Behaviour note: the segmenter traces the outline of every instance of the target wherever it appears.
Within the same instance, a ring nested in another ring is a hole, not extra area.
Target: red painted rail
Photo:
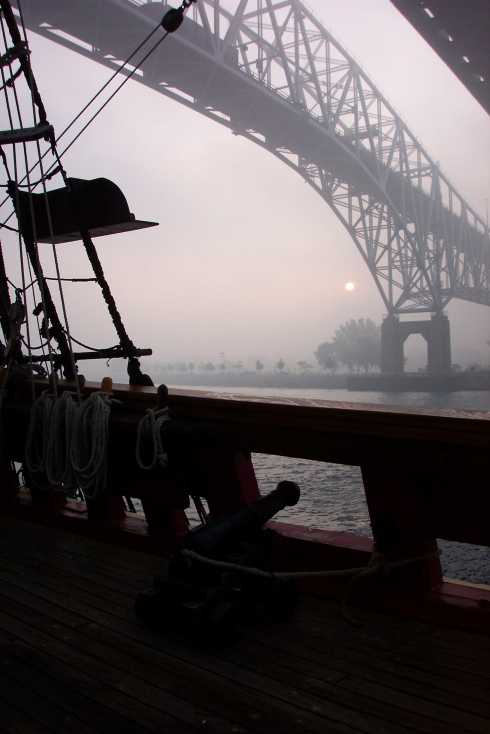
[[[198,431],[209,440],[201,451],[189,448],[189,461],[196,464],[202,480],[202,492],[215,512],[230,511],[258,495],[250,451],[361,466],[376,549],[392,560],[422,556],[426,558],[390,575],[389,590],[392,596],[443,588],[439,558],[428,558],[436,549],[436,537],[490,546],[490,494],[487,489],[490,472],[490,412],[398,409],[391,407],[297,399],[256,398],[181,390],[170,393],[169,404],[175,425]],[[173,546],[186,530],[183,508],[176,503],[177,491],[171,479],[144,475],[137,469],[134,458],[135,428],[144,411],[156,405],[156,389],[113,385],[113,393],[122,406],[114,408],[111,427],[112,496],[93,502],[85,514],[78,505],[60,503],[44,494],[20,501],[21,510],[51,523],[60,523],[114,542],[161,551]],[[311,535],[307,528],[281,528],[281,537],[288,540],[282,551],[292,568],[344,567],[368,561],[371,543],[343,533],[342,542],[329,532]],[[6,404],[14,453],[21,458],[30,398],[20,390]],[[124,515],[122,495],[141,497],[147,520]],[[444,597],[454,606],[455,593],[449,593],[445,584]],[[86,384],[86,393],[98,389],[97,384]],[[485,608],[485,592],[476,594]],[[479,605],[472,590],[469,604]]]

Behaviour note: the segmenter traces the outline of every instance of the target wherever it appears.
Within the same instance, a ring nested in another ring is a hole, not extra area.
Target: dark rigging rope
[[[115,90],[99,108],[71,141],[57,157],[61,159],[64,155],[74,144],[81,136],[89,126],[98,116],[122,88],[134,75],[139,68],[168,36],[170,32],[166,32],[150,49],[140,61],[124,79]],[[47,174],[55,164],[53,163],[51,167],[47,169]]]
[[[34,248],[36,256],[36,268],[39,272],[37,278],[37,284],[41,291],[45,318],[50,320],[52,325],[51,330],[59,346],[62,353],[68,351],[63,360],[66,377],[70,372],[74,380],[76,376],[76,369],[73,349],[70,338],[69,325],[57,251],[53,243],[52,249],[65,328],[61,324],[50,295],[49,288],[44,278],[37,248]],[[47,118],[43,103],[37,88],[30,61],[27,57],[24,61],[23,69],[28,87],[31,91],[32,114],[34,124],[38,123],[37,118],[39,114],[39,122],[47,122]],[[40,168],[41,180],[46,207],[46,216],[51,237],[53,239],[53,228],[51,211],[48,200],[39,140],[36,140],[37,158]],[[17,0],[25,46],[28,47],[27,37],[22,8],[21,0]],[[22,44],[22,39],[17,24],[14,22],[15,27],[10,28],[12,37],[14,30]],[[50,352],[50,330],[46,320],[46,335]],[[49,137],[52,149],[55,145],[54,138],[54,131]],[[31,200],[31,218],[34,232],[34,218]],[[29,194],[33,190],[28,173]],[[37,309],[36,310],[36,318],[39,324]],[[26,170],[28,170],[28,163],[26,158]]]
[[[27,261],[29,269],[29,276],[32,281],[31,265],[36,275],[37,283],[40,293],[44,313],[51,322],[51,331],[64,355],[63,364],[66,372],[71,372],[74,368],[73,354],[70,345],[66,341],[48,286],[44,279],[37,246],[36,225],[32,203],[30,198],[30,215],[33,237],[24,240],[27,253]],[[31,94],[33,122],[47,122],[46,112],[38,91],[28,56],[22,58],[22,67],[27,85]],[[4,44],[7,49],[8,45],[4,24],[4,18],[12,40],[16,43],[22,43],[22,38],[16,20],[9,3],[1,1],[3,14],[0,18],[0,22]],[[26,142],[22,140],[21,147],[23,154],[25,175],[23,179],[27,179],[28,191],[32,193],[32,187],[30,179],[29,160]],[[26,282],[23,251],[20,232],[19,233],[19,255],[20,259],[25,306],[27,308]],[[19,126],[23,130],[24,124],[17,89],[14,83],[12,89]],[[19,210],[18,189],[16,185],[19,179],[17,166],[16,145],[13,146],[14,169],[15,176],[12,183],[17,201],[15,209]],[[31,345],[29,319],[26,319],[26,325],[29,360],[31,357]],[[48,338],[48,348],[51,371],[54,373],[53,348]],[[63,293],[60,292],[65,322],[67,324]],[[39,163],[40,150],[39,141],[36,142]],[[10,125],[13,129],[13,117],[9,114]],[[12,76],[13,73],[11,62],[7,63]],[[50,212],[48,207],[45,211],[50,222]],[[9,107],[7,89],[4,93]],[[57,264],[56,270],[59,277],[59,269]],[[43,188],[46,196],[46,188],[44,183]],[[55,380],[55,392],[57,388]],[[69,362],[66,355],[70,357]]]
[[[88,108],[100,95],[109,85],[113,80],[150,39],[161,26],[161,22],[155,27],[149,33],[115,71],[112,75],[91,98],[72,120],[56,138],[56,142],[57,144],[78,120]],[[25,40],[26,36],[25,27],[21,5],[19,1],[19,9]]]
[[[70,122],[55,140],[55,145],[66,134],[100,95],[123,70],[134,57],[147,43],[162,25],[166,15],[164,19],[145,37],[125,60],[120,65],[109,78]],[[170,30],[166,30],[164,34],[138,62],[128,74],[123,81],[84,126],[66,148],[59,155],[53,150],[58,160],[64,155],[81,136],[90,125],[126,83],[131,79],[141,66],[174,29]],[[39,166],[43,158],[50,152],[48,148],[41,157],[28,171],[29,174]],[[182,11],[188,8],[194,0],[185,0],[181,7]],[[15,212],[13,210],[10,214],[0,226],[5,226]],[[10,199],[7,195],[0,203],[0,208]],[[53,163],[47,170],[44,175],[48,176],[55,164]],[[24,34],[26,37],[22,12],[20,9],[20,14],[24,30]],[[19,181],[19,185],[25,181],[27,174]],[[38,181],[33,188],[36,188]]]
[[[38,140],[36,143],[38,157],[37,162],[29,169],[26,146],[23,142],[26,172],[20,184],[27,179],[28,191],[32,192],[37,185],[41,183],[46,197],[46,180],[59,171],[68,186],[68,181],[60,159],[75,143],[123,87],[135,74],[141,66],[156,50],[171,32],[175,31],[181,25],[184,15],[184,11],[196,0],[184,0],[179,8],[172,8],[166,12],[162,20],[140,43],[75,117],[55,140],[54,134],[50,135],[50,149],[56,159],[45,172],[42,162],[49,149],[42,154]],[[164,35],[158,39],[129,72],[122,81],[90,118],[60,154],[57,149],[56,144],[81,117],[84,113],[111,83],[130,61],[148,42],[161,25],[164,30]],[[37,88],[28,57],[22,57],[21,66],[31,93],[33,114],[35,123],[38,111],[41,122],[47,121],[44,107]],[[55,326],[68,338],[68,351],[74,376],[76,371],[68,324],[65,302],[61,284],[61,278],[56,251],[53,245],[57,277],[66,329],[60,324],[57,317]],[[126,333],[117,310],[111,307],[113,299],[111,293],[109,300],[103,288],[104,297],[107,302],[122,345],[130,352],[134,351],[134,346]],[[41,291],[42,309],[53,321],[52,308],[46,308],[52,306],[50,294],[44,292],[47,287],[44,277],[39,278],[39,273],[35,272],[37,284]],[[13,40],[17,41],[22,44],[21,34],[10,10],[12,17],[8,19],[8,24]],[[21,0],[17,0],[25,43],[27,48],[27,37],[22,9]],[[30,179],[30,173],[39,165],[41,169],[41,178],[33,185]],[[20,123],[23,128],[15,84],[12,84],[13,91]],[[52,360],[50,334],[47,341],[34,349],[43,349],[48,346],[50,360]],[[100,351],[75,340],[79,345],[94,351]],[[11,63],[8,63],[12,81],[15,80]],[[24,299],[26,295],[25,278],[22,272]],[[50,213],[47,206],[47,214],[51,231],[52,227]],[[3,88],[8,99],[5,80],[2,68],[2,75],[4,83]],[[14,148],[14,167],[16,171],[15,180],[18,182]],[[31,345],[30,338],[28,333],[27,345],[30,353]],[[5,44],[7,48],[7,45],[3,24],[1,20]],[[101,285],[105,285],[105,280],[101,271]],[[87,248],[88,237],[84,237],[84,243]],[[35,262],[36,270],[40,270],[40,264]],[[33,221],[34,241],[35,241],[35,225]],[[34,313],[38,318],[38,306]],[[36,246],[34,255],[38,258]],[[30,271],[31,284],[34,284]],[[14,212],[5,220],[5,224]],[[28,257],[29,271],[31,264]]]
[[[24,301],[24,307],[27,313],[27,294],[25,288],[26,283],[24,257],[22,246],[20,230],[17,228],[17,234],[19,254]],[[4,7],[5,19],[11,33],[11,37],[14,43],[22,42],[16,23],[11,10],[10,6],[7,6],[9,13],[9,17],[5,12]],[[14,83],[12,89],[18,121],[21,128],[23,127],[23,121],[17,91]],[[14,128],[13,112],[11,108],[7,85],[4,83],[4,93],[10,126]],[[16,146],[14,144],[13,149],[13,156],[14,176],[16,182],[18,179],[18,167]],[[29,359],[31,359],[31,343],[29,319],[26,319],[27,347],[29,355]],[[4,44],[6,49],[8,49],[7,35],[5,29],[3,16],[0,16],[0,25]],[[22,145],[26,168],[28,170],[28,159],[25,141]],[[2,150],[2,159],[9,179],[10,181],[10,174],[4,152]],[[12,60],[7,63],[12,79],[13,77]],[[25,65],[28,59],[24,58],[21,68],[25,71]],[[5,82],[4,72],[2,67],[1,72],[3,81]],[[30,272],[30,266],[29,257],[27,257],[27,262]],[[29,80],[26,80],[33,94],[33,90],[29,83]],[[44,303],[44,294],[41,290],[41,296]],[[50,359],[52,364],[52,354],[50,349]],[[31,384],[34,395],[34,390],[33,383]],[[29,174],[27,174],[27,179],[29,183]],[[20,292],[17,288],[15,292]],[[41,107],[43,108],[41,100]]]

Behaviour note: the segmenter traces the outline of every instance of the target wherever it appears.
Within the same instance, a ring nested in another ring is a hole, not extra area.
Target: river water
[[[302,496],[297,506],[287,509],[277,515],[278,519],[315,528],[343,530],[371,536],[369,520],[360,471],[357,467],[258,454],[253,454],[253,461],[261,492],[266,493],[274,488],[280,480],[288,479],[297,482],[301,488]],[[459,392],[442,394],[416,393],[354,392],[344,390],[313,389],[196,387],[190,389],[243,395],[309,398],[338,401],[426,408],[490,410],[490,392]],[[443,569],[445,576],[480,583],[490,584],[490,548],[474,546],[440,540],[439,544]]]

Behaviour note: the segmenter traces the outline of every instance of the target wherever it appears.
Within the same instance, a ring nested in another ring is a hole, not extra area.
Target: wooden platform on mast
[[[163,636],[147,631],[132,615],[134,596],[147,585],[161,564],[157,558],[11,518],[0,517],[0,634],[2,682],[0,686],[0,730],[7,732],[173,732],[317,732],[382,734],[488,732],[490,728],[490,638],[366,611],[358,612],[363,623],[358,628],[343,619],[338,603],[305,598],[291,622],[247,629],[240,640],[222,650],[198,650],[174,634]]]

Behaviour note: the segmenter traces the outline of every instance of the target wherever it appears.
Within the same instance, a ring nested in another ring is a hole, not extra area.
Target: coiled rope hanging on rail
[[[80,489],[88,501],[100,495],[107,489],[107,478],[109,427],[111,404],[115,402],[107,392],[94,392],[78,406],[71,393],[66,391],[59,397],[55,397],[46,390],[34,402],[31,410],[26,443],[25,462],[30,481],[39,489],[48,490],[54,488],[68,490]]]
[[[138,424],[135,451],[136,464],[143,470],[150,471],[156,468],[167,469],[169,461],[168,456],[163,440],[167,428],[171,420],[168,406],[158,410],[148,410]],[[199,496],[191,493],[195,508],[201,523],[206,524],[208,517],[203,502]],[[146,462],[143,456],[147,457]]]
[[[149,471],[157,467],[165,469],[168,465],[168,455],[163,445],[162,434],[164,433],[166,425],[170,420],[168,407],[157,410],[148,410],[138,424],[136,442],[136,462],[141,469]],[[148,442],[151,447],[147,453],[150,458],[147,462],[143,458],[143,443],[148,446]]]
[[[25,450],[25,463],[29,476],[30,481],[38,488],[45,488],[46,484],[42,479],[45,478],[46,468],[46,464],[51,426],[51,415],[54,401],[54,397],[50,394],[48,390],[44,390],[40,396],[35,400],[31,407]]]
[[[49,485],[61,487],[66,491],[76,488],[76,480],[71,461],[71,454],[73,431],[79,409],[78,405],[73,398],[72,392],[64,391],[54,402],[51,411],[49,433],[47,442],[46,463],[45,471]]]
[[[33,403],[31,410],[26,443],[25,456],[25,463],[31,481],[40,489],[60,488],[66,490],[75,489],[76,482],[71,461],[71,454],[73,430],[77,420],[77,414],[79,409],[70,392],[65,391],[58,398],[45,390]]]
[[[111,410],[111,405],[114,401],[107,392],[94,392],[79,406],[73,428],[70,457],[77,484],[88,500],[95,499],[107,490],[107,482],[109,425]]]

